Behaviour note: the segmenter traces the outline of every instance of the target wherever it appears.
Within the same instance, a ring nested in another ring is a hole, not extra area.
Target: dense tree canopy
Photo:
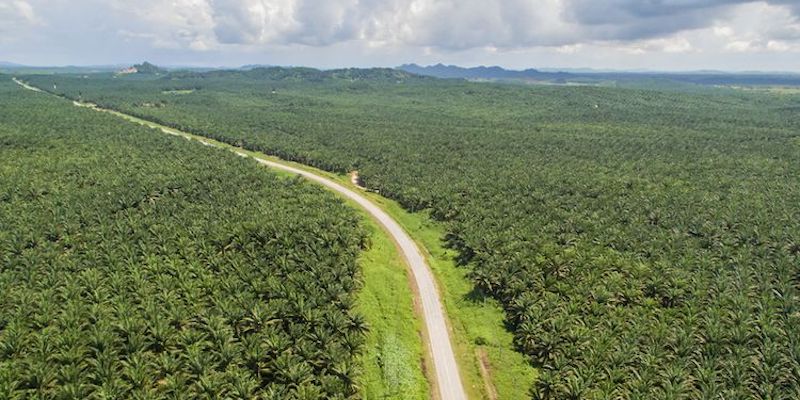
[[[31,77],[42,88],[57,81],[60,94],[88,99],[99,104],[238,145],[339,172],[357,168],[364,183],[412,210],[425,210],[448,224],[447,244],[459,250],[460,260],[471,269],[478,295],[490,295],[502,301],[519,347],[541,371],[531,396],[538,399],[683,398],[701,399],[800,398],[800,315],[798,293],[800,279],[800,96],[717,89],[656,90],[589,87],[530,87],[435,80],[365,71],[345,74],[272,69],[241,72],[178,75],[145,81],[103,78]]]
[[[287,399],[346,398],[357,396],[357,355],[361,352],[366,327],[362,316],[353,311],[354,291],[360,286],[356,260],[365,238],[356,213],[331,194],[298,178],[277,177],[249,160],[128,123],[110,115],[73,107],[69,102],[24,90],[0,75],[0,399],[241,398]]]

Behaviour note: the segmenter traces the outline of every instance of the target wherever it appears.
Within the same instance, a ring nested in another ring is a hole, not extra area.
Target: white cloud
[[[625,44],[621,43],[616,45],[634,54],[645,54],[651,52],[659,52],[671,54],[692,52],[697,50],[692,44],[688,38],[683,35],[675,35],[670,37],[653,39],[648,39]]]
[[[160,48],[186,48],[199,41],[206,43],[216,43],[212,29],[215,23],[210,5],[204,0],[172,0],[168,2],[156,0],[141,0],[134,2],[123,0],[111,0],[98,7],[110,7],[109,13],[113,16],[115,24],[125,26],[126,30],[143,38],[151,37],[153,46]]]
[[[769,40],[766,45],[766,49],[772,51],[777,51],[779,52],[788,51],[792,49],[791,45],[783,41]]]
[[[746,52],[754,50],[756,47],[752,41],[742,40],[736,40],[728,43],[725,47],[725,49],[736,52]]]
[[[800,45],[800,18],[793,13],[789,5],[763,2],[748,3],[737,8],[726,21],[719,21],[712,29],[715,35],[723,40],[720,47],[733,52],[759,52],[770,51],[777,52],[796,51]]]
[[[543,53],[593,61],[589,53],[625,55],[658,54],[690,54],[699,60],[712,54],[761,52],[788,53],[797,51],[800,44],[800,5],[797,0],[662,0],[656,1],[620,0],[169,0],[0,0],[0,44],[4,44],[6,52],[22,49],[22,43],[38,40],[40,48],[75,49],[91,54],[89,46],[103,48],[111,54],[128,54],[119,46],[162,54],[179,54],[189,57],[192,53],[259,54],[286,48],[322,54],[323,50],[346,44],[368,60],[370,51],[397,58],[401,53],[458,58],[467,52],[495,57],[507,55],[523,60],[525,54]]]
[[[645,2],[630,0],[608,0],[604,2],[583,0],[368,0],[177,0],[167,3],[157,0],[142,0],[136,3],[115,0],[115,8],[135,15],[156,33],[184,46],[203,42],[206,49],[219,45],[290,45],[327,46],[338,42],[363,41],[373,48],[400,45],[427,47],[448,51],[475,48],[494,48],[502,50],[540,46],[555,46],[563,51],[571,46],[592,42],[627,43],[638,51],[661,51],[677,53],[691,51],[695,47],[679,33],[714,27],[714,35],[730,37],[729,43],[754,39],[742,39],[742,30],[751,34],[756,30],[768,40],[773,38],[785,42],[800,39],[800,30],[790,2],[776,0],[770,3],[738,0],[717,0]],[[728,25],[719,25],[717,21],[728,21]]]
[[[44,25],[44,21],[37,15],[31,4],[26,1],[22,0],[4,1],[0,0],[0,43],[6,41],[13,40],[15,34],[25,32],[26,30]]]
[[[21,0],[16,0],[12,2],[13,7],[21,17],[23,17],[27,22],[36,24],[40,23],[40,22],[33,9],[31,5],[25,1]]]
[[[712,30],[715,36],[726,38],[733,36],[735,32],[734,31],[731,27],[727,26],[713,26]]]
[[[565,45],[557,47],[556,46],[556,51],[563,54],[574,54],[580,52],[584,45],[580,44],[573,44],[571,45]]]

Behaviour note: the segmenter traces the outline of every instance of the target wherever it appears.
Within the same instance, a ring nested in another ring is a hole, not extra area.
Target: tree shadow
[[[476,286],[473,286],[469,292],[463,296],[463,300],[467,301],[474,304],[480,304],[484,303],[488,300],[492,299],[492,296]]]

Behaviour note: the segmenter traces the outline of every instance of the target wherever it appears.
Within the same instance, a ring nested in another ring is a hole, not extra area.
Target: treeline
[[[116,117],[72,106],[69,102],[24,90],[0,75],[0,399],[176,399],[213,398],[305,399],[358,397],[359,356],[367,327],[362,316],[354,311],[355,291],[361,284],[356,260],[366,238],[356,213],[331,194],[297,178],[280,178],[249,161],[122,121]]]
[[[800,254],[800,138],[800,97],[721,90],[664,91],[587,87],[528,87],[431,80],[402,81],[333,79],[310,82],[217,73],[213,75],[134,82],[122,80],[31,77],[42,88],[55,79],[66,96],[81,94],[103,105],[256,150],[340,172],[356,168],[366,185],[414,210],[425,210],[448,225],[447,244],[459,250],[459,261],[470,269],[477,297],[490,295],[503,303],[518,346],[541,371],[530,396],[537,399],[678,398],[703,399],[788,399],[800,397],[800,316],[798,297]],[[177,98],[161,95],[161,88],[179,84],[203,89]],[[159,101],[166,105],[158,109],[135,106]]]

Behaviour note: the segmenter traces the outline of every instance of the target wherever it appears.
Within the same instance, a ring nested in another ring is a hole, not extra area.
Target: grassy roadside
[[[453,332],[454,346],[468,395],[471,399],[512,399],[528,397],[528,389],[536,371],[528,365],[523,356],[513,350],[512,335],[503,325],[504,313],[496,302],[489,300],[474,300],[469,297],[472,287],[464,269],[455,266],[453,252],[442,247],[443,228],[423,213],[408,213],[395,202],[373,193],[363,193],[397,220],[416,241],[425,254],[436,277]],[[422,371],[422,347],[419,335],[421,326],[413,311],[412,295],[407,274],[393,243],[370,218],[365,218],[372,231],[372,247],[361,256],[365,285],[359,299],[359,307],[366,317],[372,328],[363,360],[365,368],[362,383],[366,399],[384,398],[421,399],[430,397],[430,391]],[[254,157],[282,163],[327,177],[347,187],[356,188],[347,176],[337,175],[273,157],[245,150],[207,138],[182,132],[115,111],[100,110],[162,131]]]
[[[422,327],[414,308],[414,296],[410,287],[411,279],[394,243],[377,223],[352,200],[344,200],[362,216],[365,228],[369,231],[370,248],[362,252],[359,261],[363,278],[363,285],[358,297],[357,309],[365,316],[370,328],[366,341],[365,351],[360,360],[364,368],[359,382],[364,400],[427,400],[431,398],[431,389],[424,372],[425,352],[420,336]],[[293,178],[295,174],[275,168],[274,173]],[[258,153],[247,152],[253,156],[266,157]]]
[[[422,368],[424,351],[420,337],[421,323],[415,316],[413,298],[406,269],[394,243],[372,219],[362,211],[368,229],[372,232],[370,249],[362,253],[360,262],[364,279],[364,285],[359,295],[358,309],[366,316],[370,326],[366,349],[362,359],[364,370],[362,381],[364,400],[383,399],[394,399],[425,400],[430,398],[430,389]]]
[[[475,300],[469,295],[473,287],[465,269],[457,267],[454,260],[456,253],[442,246],[443,226],[422,213],[409,213],[395,202],[373,193],[365,193],[369,199],[378,204],[397,221],[420,245],[436,278],[453,332],[454,346],[468,394],[472,399],[520,399],[529,397],[528,390],[537,372],[513,347],[513,334],[504,327],[504,312],[495,300]],[[340,183],[353,187],[348,177],[337,176]]]

